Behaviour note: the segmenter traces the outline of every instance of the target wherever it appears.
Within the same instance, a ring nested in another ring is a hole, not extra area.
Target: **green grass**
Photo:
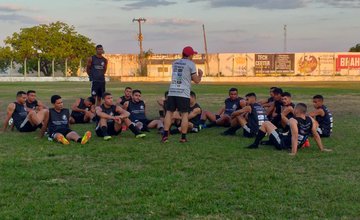
[[[312,95],[320,93],[325,96],[327,104],[332,111],[335,119],[334,132],[332,137],[324,140],[325,145],[334,151],[329,153],[320,153],[311,139],[312,148],[300,150],[296,157],[291,157],[284,151],[277,151],[270,147],[263,147],[257,150],[244,149],[253,139],[242,138],[240,134],[234,137],[223,137],[219,135],[223,128],[206,129],[197,134],[189,134],[189,143],[183,144],[178,143],[178,137],[172,136],[168,144],[160,144],[160,136],[152,130],[145,139],[137,140],[128,131],[108,142],[96,137],[84,146],[74,143],[67,146],[37,138],[37,133],[23,134],[15,131],[0,134],[0,219],[201,219],[360,219],[360,213],[360,160],[359,145],[360,83],[317,82],[313,83],[281,83],[277,84],[293,94],[295,102],[302,101],[310,104]],[[16,90],[36,89],[39,99],[48,105],[51,94],[59,94],[63,97],[67,108],[77,97],[89,95],[89,83],[70,83],[0,83],[0,121],[3,121],[7,104],[15,99]],[[222,104],[229,87],[237,87],[241,95],[254,91],[263,99],[267,96],[268,88],[274,84],[204,84],[193,86],[198,95],[199,102],[204,108],[216,111]],[[149,116],[155,118],[158,109],[155,102],[167,88],[168,84],[124,83],[115,82],[107,84],[109,89],[115,96],[120,96],[125,86],[130,86],[141,89],[147,103]],[[77,125],[72,128],[81,134],[88,129],[94,130],[94,124]]]

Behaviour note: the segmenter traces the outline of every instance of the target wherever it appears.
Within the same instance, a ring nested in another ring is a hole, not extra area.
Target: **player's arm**
[[[73,110],[71,111],[86,113],[86,111],[87,110],[83,109],[78,108],[78,106],[80,103],[80,99],[77,99],[73,104],[71,108]]]
[[[242,108],[244,108],[246,105],[247,104],[245,100],[243,99],[242,98],[239,102],[239,106]]]
[[[107,71],[108,61],[105,57],[104,71],[104,73],[105,75]]]
[[[129,101],[126,101],[122,107],[123,109],[127,111],[129,105]]]
[[[95,109],[96,115],[100,117],[101,118],[108,119],[106,120],[111,120],[115,119],[115,117],[110,115],[103,112],[100,106],[97,106]]]
[[[7,108],[7,114],[4,121],[3,127],[3,131],[5,132],[8,126],[9,121],[12,116],[13,113],[15,109],[15,105],[14,103],[10,103]]]
[[[88,76],[90,76],[91,72],[92,58],[93,57],[89,57],[87,60],[86,73],[87,71]]]
[[[219,115],[223,114],[225,110],[225,106],[221,107],[223,108],[220,108],[216,114]]]
[[[274,102],[270,102],[272,103],[269,103],[269,105],[267,109],[267,115],[272,115],[272,114],[274,111],[275,107],[275,103]]]
[[[165,99],[163,96],[162,98],[157,100],[157,104],[162,107],[164,106],[164,103]]]
[[[192,73],[190,74],[192,74],[191,76],[192,82],[193,80],[196,84],[200,83],[203,75],[203,71],[200,69],[198,69],[197,75],[196,72]]]
[[[290,155],[296,155],[298,146],[298,132],[297,121],[295,119],[291,118],[289,121],[291,132],[291,151]]]
[[[40,110],[44,109],[48,109],[48,107],[44,104],[42,104],[44,103],[38,100],[38,109]]]
[[[313,137],[315,141],[316,142],[318,147],[320,150],[321,151],[329,152],[333,150],[325,148],[321,140],[321,138],[318,132],[317,133],[317,129],[315,121],[313,118],[311,118],[313,126],[312,124],[312,131]]]
[[[124,109],[119,106],[116,106],[116,112],[120,114],[119,118],[121,119],[128,118],[130,115],[130,113]]]
[[[250,113],[252,110],[250,106],[245,106],[245,107],[239,110],[235,111],[231,114],[231,117],[235,117],[240,115],[244,113]]]
[[[197,108],[193,109],[190,113],[189,112],[188,119],[191,119],[195,117],[200,114],[201,114],[201,108]]]
[[[317,109],[309,113],[309,116],[313,117],[313,118],[317,116],[319,116],[323,117],[325,114],[324,110],[322,109]]]

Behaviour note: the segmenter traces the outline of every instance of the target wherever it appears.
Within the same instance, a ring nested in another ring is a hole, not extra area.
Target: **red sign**
[[[339,71],[342,69],[360,69],[360,55],[338,55],[338,57],[336,61],[336,70]]]

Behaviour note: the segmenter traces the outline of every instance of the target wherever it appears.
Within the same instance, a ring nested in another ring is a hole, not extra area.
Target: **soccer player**
[[[259,105],[260,104],[265,108],[267,108],[271,106],[271,105],[274,101],[274,94],[273,92],[276,87],[271,87],[269,91],[269,93],[270,97],[266,100],[259,101]]]
[[[255,93],[249,93],[245,95],[246,99],[246,106],[243,108],[232,113],[231,117],[237,119],[237,124],[233,125],[229,129],[222,133],[222,135],[235,135],[236,130],[240,128],[241,126],[243,129],[243,136],[246,137],[255,137],[258,132],[260,126],[266,121],[268,121],[265,109],[258,103],[257,102],[257,98]]]
[[[236,125],[236,119],[232,118],[231,119],[231,114],[235,111],[240,109],[246,105],[246,104],[245,100],[238,96],[238,90],[235,88],[230,88],[229,91],[229,96],[226,100],[225,98],[225,103],[223,107],[215,114],[209,111],[203,111],[201,118],[201,124],[206,126],[203,127],[211,127],[215,125],[218,126],[223,126],[228,127],[235,123]],[[210,124],[206,125],[205,124],[206,120],[210,120]]]
[[[296,155],[298,148],[302,146],[310,134],[312,134],[317,144],[318,148],[322,151],[331,151],[330,149],[326,149],[323,145],[320,137],[316,129],[316,125],[314,119],[306,115],[307,107],[304,103],[299,103],[295,106],[294,113],[294,118],[289,119],[290,131],[288,135],[284,135],[278,132],[275,125],[268,121],[263,123],[259,130],[259,131],[253,144],[252,144],[247,148],[254,149],[258,148],[260,141],[264,138],[266,134],[269,134],[269,139],[274,146],[279,150],[286,149],[291,149],[291,155]]]
[[[285,132],[286,131],[288,130],[288,123],[289,119],[294,117],[294,109],[295,105],[292,101],[292,98],[290,93],[288,92],[283,92],[281,96],[282,96],[281,103],[282,101],[281,111],[280,116],[281,114],[281,123],[277,125],[276,125],[279,129],[280,127],[283,128]],[[275,108],[275,112],[277,111]]]
[[[95,103],[95,99],[93,97],[89,97],[85,99],[84,98],[80,98],[75,101],[72,106],[72,110],[70,118],[70,124],[81,123],[87,123],[89,122],[94,118],[95,114],[95,106],[94,108]]]
[[[112,135],[117,135],[121,133],[122,129],[122,123],[124,122],[134,134],[135,134],[136,138],[142,138],[146,136],[146,135],[140,132],[131,122],[128,117],[131,114],[119,106],[114,105],[113,100],[113,96],[109,93],[105,92],[103,95],[103,103],[101,106],[97,106],[95,110],[96,112],[96,119],[97,123],[96,128],[96,132],[97,136],[102,137],[106,140],[110,140]]]
[[[50,108],[49,111],[48,130],[49,137],[65,145],[69,145],[69,139],[82,144],[86,144],[91,138],[91,131],[86,131],[82,138],[78,134],[78,133],[70,129],[69,123],[70,115],[69,109],[63,107],[63,102],[61,96],[57,95],[53,95],[51,98],[51,103],[53,104],[53,108]]]
[[[141,91],[139,90],[133,90],[132,93],[132,100],[124,103],[124,109],[127,110],[130,114],[129,118],[136,126],[139,130],[144,131],[149,131],[149,128],[157,128],[160,133],[163,129],[163,122],[160,120],[149,120],[146,116],[146,107],[145,103],[141,98]]]
[[[121,107],[123,106],[125,102],[133,100],[132,99],[132,88],[130,87],[126,87],[124,91],[124,95],[119,98],[117,102]]]
[[[273,89],[273,100],[274,100],[266,110],[267,110],[267,115],[269,120],[274,124],[280,124],[281,120],[281,114],[282,100],[282,96],[283,90],[280,88],[277,88]]]
[[[169,131],[173,114],[177,110],[181,115],[181,133],[182,133],[180,141],[182,143],[187,142],[186,136],[188,128],[188,114],[190,106],[190,99],[191,81],[193,81],[197,84],[200,83],[203,73],[202,69],[197,70],[194,62],[192,60],[193,56],[198,53],[192,49],[194,48],[188,46],[183,49],[182,54],[182,58],[173,62],[172,67],[172,79],[171,83],[169,87],[169,92],[167,102],[167,111],[165,116],[164,125],[164,130],[161,142],[165,143],[168,142]]]
[[[21,132],[30,132],[35,131],[37,128],[41,128],[40,136],[43,136],[45,132],[48,116],[48,110],[46,109],[39,110],[38,112],[34,111],[26,111],[26,102],[27,96],[24,91],[18,91],[16,95],[16,101],[8,105],[7,110],[7,114],[3,126],[3,131],[6,131],[9,124],[9,121],[12,117],[13,123],[17,130]]]
[[[332,132],[333,122],[333,118],[332,114],[324,104],[324,99],[322,95],[315,95],[313,98],[313,106],[316,109],[308,114],[315,119],[318,125],[318,129],[317,130],[320,136],[323,137],[330,137],[330,136]]]
[[[91,84],[91,94],[96,100],[96,106],[100,106],[101,102],[101,98],[106,89],[105,86],[105,72],[106,74],[108,60],[104,57],[103,58],[104,51],[102,45],[97,45],[96,48],[96,55],[91,56],[93,57],[88,58],[86,71],[89,77],[89,79],[92,83]]]
[[[34,110],[38,112],[39,111],[43,109],[47,109],[47,107],[39,100],[37,100],[36,91],[32,90],[28,90],[27,93],[26,105],[27,111],[29,111]]]

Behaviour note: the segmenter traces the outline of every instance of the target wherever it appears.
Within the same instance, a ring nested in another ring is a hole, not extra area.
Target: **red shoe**
[[[181,138],[179,142],[181,143],[185,143],[189,141],[185,138]]]
[[[122,131],[126,131],[127,130],[127,126],[126,125],[122,125]]]
[[[161,140],[162,143],[168,143],[169,142],[168,137],[169,136],[163,136]]]
[[[306,139],[306,140],[302,146],[302,148],[309,148],[310,146],[310,144],[309,139]]]

